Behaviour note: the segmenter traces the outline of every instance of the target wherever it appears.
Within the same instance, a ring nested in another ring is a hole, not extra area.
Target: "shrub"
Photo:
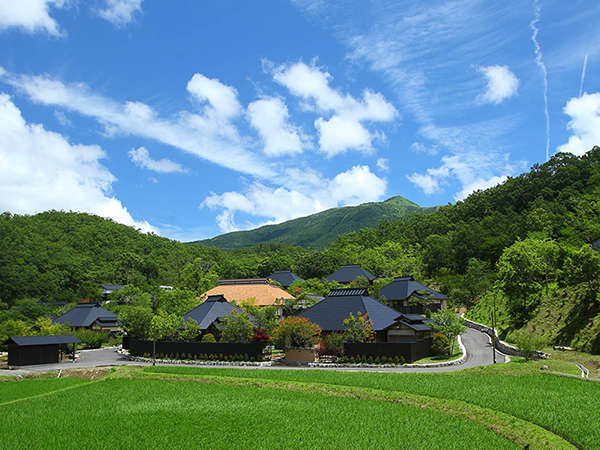
[[[271,340],[267,333],[265,329],[256,328],[254,331],[253,340],[254,342],[261,343],[267,343]]]
[[[187,342],[193,342],[197,341],[198,337],[201,335],[202,331],[197,321],[193,319],[189,318],[186,322],[184,322],[182,327],[179,331],[179,338]]]
[[[281,321],[274,331],[272,339],[275,345],[279,348],[288,349],[288,348],[297,347],[305,348],[314,346],[318,341],[320,336],[321,330],[319,326],[309,321],[308,319],[299,317],[291,317]]]
[[[344,325],[345,329],[343,334],[344,342],[357,342],[364,343],[373,341],[374,337],[373,325],[371,320],[368,319],[368,313],[363,316],[359,311],[355,317],[351,312],[348,318],[344,320]]]
[[[541,348],[545,345],[544,339],[540,336],[528,331],[524,330],[520,330],[512,333],[511,339],[516,345],[519,349],[525,359],[528,360],[535,357],[536,351]]]
[[[243,312],[232,311],[230,315],[223,318],[223,322],[221,326],[221,341],[231,343],[248,343],[252,339],[254,327],[247,313]]]
[[[324,336],[322,342],[321,349],[320,353],[326,355],[332,355],[337,356],[341,355],[343,347],[344,337],[343,333],[331,333]]]
[[[441,356],[448,355],[450,350],[450,342],[447,336],[437,331],[434,335],[431,350],[433,354],[437,356]]]
[[[216,343],[216,340],[213,334],[209,333],[203,335],[201,341],[203,343]]]
[[[83,329],[75,332],[75,336],[80,340],[84,348],[100,348],[104,344],[108,342],[110,338],[109,334],[105,332]]]

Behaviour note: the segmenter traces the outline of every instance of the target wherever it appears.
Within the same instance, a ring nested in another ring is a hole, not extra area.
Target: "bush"
[[[511,339],[516,345],[519,349],[525,359],[528,360],[535,357],[536,351],[541,348],[545,345],[544,339],[540,336],[528,331],[524,330],[520,330],[515,332],[511,335]]]
[[[254,342],[261,343],[266,343],[270,342],[270,338],[267,333],[265,329],[256,328],[254,331],[253,340]]]
[[[431,350],[434,355],[439,356],[445,356],[449,354],[450,350],[450,342],[447,336],[437,331],[434,335]]]
[[[253,336],[254,327],[247,313],[243,312],[232,311],[230,315],[223,318],[223,322],[221,326],[221,342],[232,343],[249,343]]]
[[[203,343],[216,343],[216,340],[213,334],[209,333],[203,335],[201,341]]]
[[[344,325],[345,329],[343,334],[344,338],[344,342],[359,342],[361,343],[372,342],[374,338],[374,334],[372,321],[368,319],[368,313],[363,316],[359,311],[355,317],[351,312],[348,318],[344,320]]]
[[[320,354],[327,355],[331,355],[338,356],[342,354],[344,338],[344,335],[340,333],[331,333],[323,337]]]
[[[282,320],[275,329],[273,333],[272,339],[275,345],[279,348],[286,349],[296,347],[304,348],[312,347],[319,341],[321,330],[319,326],[309,321],[308,319],[299,317],[292,317]]]
[[[92,330],[83,329],[75,332],[74,334],[81,342],[84,348],[100,348],[103,344],[108,343],[110,337],[108,333],[100,331],[96,331]]]

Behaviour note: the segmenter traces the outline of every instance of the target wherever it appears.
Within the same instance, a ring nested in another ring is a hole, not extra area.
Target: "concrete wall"
[[[496,330],[492,330],[492,328],[487,326],[467,319],[463,319],[465,325],[469,327],[477,330],[487,334],[494,339],[497,350],[507,355],[514,356],[522,357],[523,356],[517,347],[511,345],[499,339]],[[541,358],[547,358],[548,356],[545,352],[536,351],[536,357]]]

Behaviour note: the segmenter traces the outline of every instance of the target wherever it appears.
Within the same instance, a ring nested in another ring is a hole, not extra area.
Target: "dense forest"
[[[600,238],[600,147],[596,147],[581,157],[562,153],[499,186],[475,193],[457,204],[444,206],[430,214],[414,214],[394,220],[382,220],[377,227],[340,235],[331,245],[319,251],[281,244],[267,243],[244,249],[225,251],[197,243],[185,244],[135,230],[92,215],[52,211],[30,216],[13,215],[7,212],[0,216],[0,321],[11,319],[35,320],[36,311],[31,306],[39,300],[49,303],[99,297],[99,283],[131,284],[149,293],[159,285],[170,285],[198,294],[213,286],[219,278],[265,277],[277,269],[290,269],[305,279],[325,277],[345,263],[359,263],[373,273],[384,277],[376,283],[374,292],[392,276],[408,272],[450,296],[454,306],[468,308],[467,316],[483,322],[488,321],[492,299],[497,304],[501,329],[506,333],[525,326],[555,343],[574,346],[587,351],[600,352],[600,254],[590,245]]]

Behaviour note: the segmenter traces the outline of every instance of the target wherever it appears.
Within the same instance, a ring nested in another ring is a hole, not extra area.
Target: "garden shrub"
[[[103,344],[108,343],[110,337],[108,333],[102,331],[98,331],[83,329],[75,331],[74,335],[80,340],[84,348],[100,348]]]
[[[232,343],[249,343],[253,336],[254,327],[247,313],[243,312],[232,311],[229,316],[223,317],[221,327],[221,342]]]
[[[327,355],[331,355],[338,356],[342,354],[344,338],[344,335],[341,333],[331,333],[323,337],[320,352],[320,354]]]
[[[209,333],[203,335],[201,341],[203,343],[216,343],[216,340],[213,334]]]
[[[364,315],[359,311],[355,317],[351,312],[348,317],[344,321],[344,325],[345,329],[343,334],[344,342],[356,342],[361,343],[372,342],[374,338],[373,324],[371,320],[368,319],[368,312]]]
[[[437,331],[434,335],[431,350],[434,355],[439,356],[444,356],[449,354],[450,348],[450,342],[447,336]]]
[[[274,331],[272,339],[275,345],[279,348],[286,349],[296,347],[304,348],[313,347],[319,340],[321,328],[307,319],[299,317],[290,317],[281,321]]]

